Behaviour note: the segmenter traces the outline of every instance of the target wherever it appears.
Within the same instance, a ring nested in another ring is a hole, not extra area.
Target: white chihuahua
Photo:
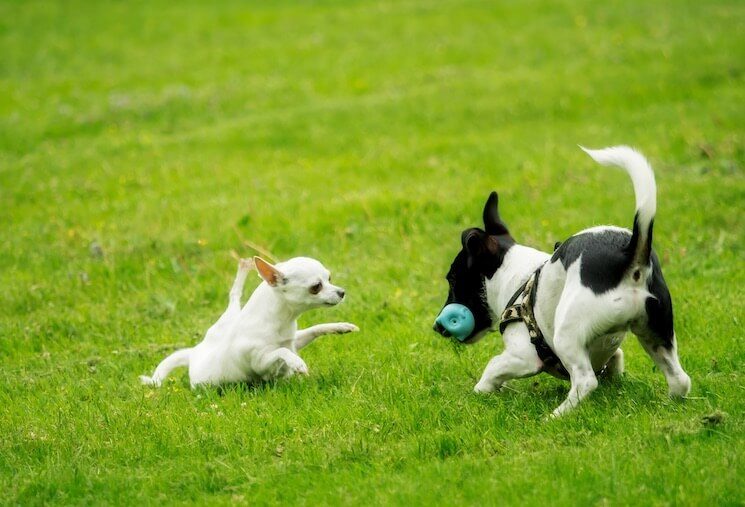
[[[343,300],[346,291],[331,283],[329,271],[318,261],[307,257],[297,257],[273,266],[257,256],[252,260],[240,259],[237,276],[229,293],[229,304],[225,312],[207,332],[203,341],[193,348],[179,349],[160,363],[151,377],[141,376],[143,384],[159,386],[175,367],[188,366],[191,386],[270,380],[308,373],[308,367],[296,352],[320,336],[358,331],[358,327],[350,323],[328,323],[297,330],[297,318],[304,312],[316,307],[336,305]],[[240,299],[247,274],[254,265],[263,281],[255,290],[242,309]]]

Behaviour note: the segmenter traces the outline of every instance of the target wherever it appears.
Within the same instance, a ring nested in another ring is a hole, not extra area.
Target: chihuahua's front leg
[[[264,380],[272,380],[277,378],[288,377],[295,374],[308,375],[308,368],[305,362],[299,356],[289,349],[283,347],[268,352],[260,357],[255,367],[256,373]]]
[[[328,323],[316,325],[299,331],[298,330],[295,336],[295,345],[297,350],[299,350],[306,346],[318,337],[329,334],[342,334],[359,331],[359,329],[356,325],[349,323]]]

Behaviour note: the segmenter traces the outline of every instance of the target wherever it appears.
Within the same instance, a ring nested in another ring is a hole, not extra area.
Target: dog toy
[[[475,320],[473,314],[466,306],[460,304],[452,303],[445,306],[442,310],[436,321],[448,331],[452,337],[461,342],[465,341],[472,332],[475,326]]]

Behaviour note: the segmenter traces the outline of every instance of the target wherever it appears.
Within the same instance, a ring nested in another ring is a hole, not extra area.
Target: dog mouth
[[[452,334],[443,326],[439,322],[435,322],[433,326],[433,330],[445,338],[451,338]]]
[[[471,345],[480,341],[488,333],[493,330],[489,328],[479,330],[474,332],[466,338],[460,339],[454,336],[443,326],[440,323],[436,322],[433,326],[434,331],[444,338],[448,339],[454,343],[461,345]]]

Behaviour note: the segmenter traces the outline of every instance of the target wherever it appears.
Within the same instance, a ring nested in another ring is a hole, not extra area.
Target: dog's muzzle
[[[471,334],[475,327],[475,319],[471,311],[466,306],[459,304],[453,303],[445,306],[435,321],[433,329],[444,337],[452,337],[461,342],[465,341]]]

